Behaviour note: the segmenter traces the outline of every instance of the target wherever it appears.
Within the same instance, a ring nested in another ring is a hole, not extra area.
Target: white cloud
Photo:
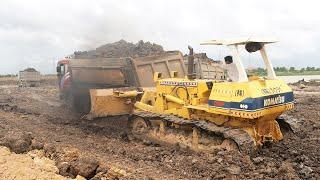
[[[14,73],[27,66],[33,66],[45,73],[54,73],[54,61],[79,49],[84,50],[94,48],[102,44],[123,39],[136,42],[141,39],[161,44],[168,50],[177,49],[185,52],[188,44],[194,45],[196,51],[203,51],[217,58],[222,52],[219,48],[209,47],[202,47],[197,44],[203,40],[218,38],[229,38],[257,36],[277,37],[281,42],[269,47],[269,56],[274,60],[273,65],[301,66],[319,66],[318,56],[320,35],[320,19],[317,15],[319,5],[318,1],[292,1],[288,0],[280,1],[275,0],[263,1],[245,0],[241,1],[233,0],[220,0],[216,1],[204,0],[170,0],[155,1],[141,0],[134,1],[128,0],[111,0],[107,1],[101,0],[57,0],[53,1],[45,0],[0,0],[0,51],[2,59],[0,63],[0,73]],[[253,57],[247,64],[253,61]]]

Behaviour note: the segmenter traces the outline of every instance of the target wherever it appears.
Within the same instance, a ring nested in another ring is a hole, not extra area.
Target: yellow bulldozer
[[[276,119],[284,112],[293,108],[293,91],[285,82],[277,78],[272,65],[266,53],[265,45],[276,42],[274,40],[252,39],[246,40],[214,40],[202,43],[204,45],[226,45],[230,50],[238,73],[238,77],[236,82],[199,79],[195,79],[194,71],[192,66],[188,66],[188,76],[184,78],[178,78],[176,72],[172,72],[172,78],[162,78],[161,73],[156,73],[154,77],[156,84],[155,90],[144,92],[141,100],[135,103],[135,111],[132,118],[133,130],[136,133],[148,133],[152,129],[151,135],[159,138],[168,139],[173,142],[177,142],[181,141],[186,146],[196,149],[206,149],[223,148],[232,149],[236,148],[245,151],[249,151],[269,142],[276,142],[283,139],[279,124]],[[266,66],[267,72],[267,77],[261,77],[254,76],[248,77],[240,57],[239,48],[244,45],[246,50],[251,53],[259,51]],[[177,129],[183,129],[184,136],[180,135],[173,136],[169,134]],[[193,64],[193,49],[189,47],[190,52],[189,56],[190,60],[189,64]]]
[[[249,152],[271,142],[277,142],[284,138],[278,123],[284,123],[290,126],[290,121],[278,118],[284,112],[293,108],[294,104],[293,91],[286,83],[276,77],[272,64],[266,53],[266,45],[277,41],[270,39],[240,39],[238,40],[213,40],[202,43],[202,45],[209,45],[228,46],[233,60],[233,65],[237,73],[237,79],[230,81],[224,79],[197,79],[193,53],[193,49],[189,47],[188,65],[187,73],[178,68],[179,72],[172,68],[167,68],[166,74],[152,70],[154,87],[142,88],[90,89],[91,109],[87,118],[101,117],[117,115],[128,115],[129,124],[133,134],[138,137],[147,138],[160,142],[172,144],[176,144],[196,150],[211,150],[219,148],[230,149],[235,149],[245,152]],[[239,50],[243,47],[250,53],[259,52],[266,67],[267,77],[248,76],[242,62]],[[145,68],[141,68],[143,72],[150,72]]]

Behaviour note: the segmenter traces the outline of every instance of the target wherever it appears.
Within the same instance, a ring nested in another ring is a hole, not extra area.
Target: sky
[[[117,41],[122,39],[132,42],[141,40],[153,42],[162,45],[165,50],[179,50],[187,54],[187,45],[193,46],[196,52],[206,52],[209,57],[218,60],[228,53],[226,49],[213,46],[199,46],[200,42],[213,39],[251,38],[249,37],[277,38],[279,43],[267,45],[268,54],[274,66],[293,66],[299,68],[309,66],[320,67],[320,30],[319,1],[313,0],[304,1],[286,0],[270,0],[266,1],[248,0],[157,0],[56,0],[0,0],[0,52],[2,60],[0,60],[0,74],[14,74],[27,67],[34,67],[46,74],[55,72],[55,65],[58,60],[78,50],[87,50],[94,49],[103,44]],[[244,64],[248,67],[260,66],[260,60],[257,56],[249,54],[243,54]]]

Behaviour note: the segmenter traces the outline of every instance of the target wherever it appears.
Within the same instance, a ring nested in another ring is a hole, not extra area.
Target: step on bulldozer
[[[284,81],[277,78],[272,65],[266,53],[266,45],[277,42],[272,39],[241,39],[237,40],[212,40],[202,43],[202,45],[209,45],[226,46],[230,51],[233,61],[233,65],[237,71],[237,79],[232,81],[222,80],[196,79],[193,63],[194,59],[192,46],[189,50],[188,74],[184,78],[178,77],[178,72],[172,71],[170,78],[163,78],[161,73],[154,73],[155,89],[144,90],[140,100],[134,102],[134,109],[129,119],[133,134],[151,137],[149,138],[197,150],[212,150],[217,148],[232,149],[237,149],[244,152],[249,152],[266,144],[282,140],[283,136],[277,119],[280,115],[294,107],[294,102],[293,91]],[[260,52],[261,56],[266,68],[267,73],[267,77],[248,76],[241,60],[239,50],[244,47],[248,53]]]

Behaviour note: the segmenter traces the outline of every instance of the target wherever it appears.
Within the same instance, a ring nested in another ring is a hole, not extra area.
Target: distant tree
[[[307,70],[305,68],[301,68],[300,71],[301,72],[303,72]]]
[[[274,71],[279,71],[279,67],[274,67]]]
[[[285,67],[279,67],[278,66],[277,71],[281,72],[285,72],[289,70]]]
[[[292,72],[296,71],[295,70],[295,68],[294,67],[290,67],[289,71]]]
[[[255,69],[248,70],[248,74],[250,75],[259,76],[265,76],[266,74],[266,70],[263,68],[259,67]]]

